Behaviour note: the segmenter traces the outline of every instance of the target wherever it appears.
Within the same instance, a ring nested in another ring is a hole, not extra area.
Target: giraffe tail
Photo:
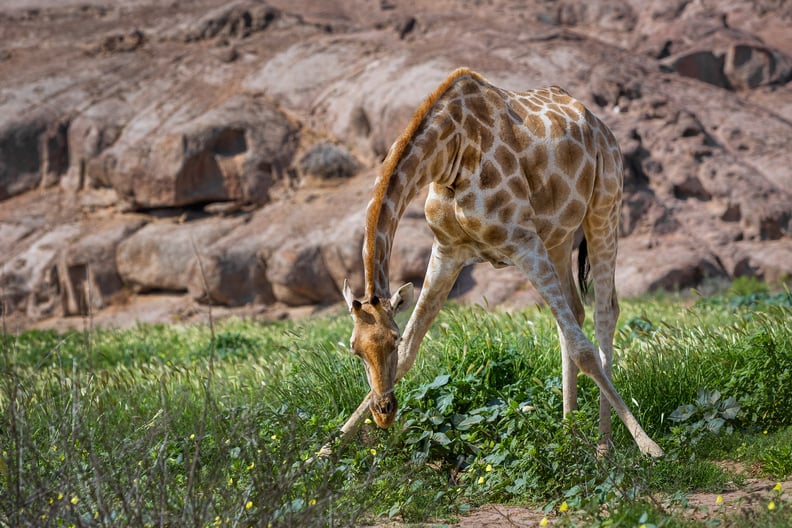
[[[582,298],[585,298],[589,292],[590,285],[588,280],[590,269],[590,262],[588,257],[587,242],[584,236],[578,248],[578,283]]]

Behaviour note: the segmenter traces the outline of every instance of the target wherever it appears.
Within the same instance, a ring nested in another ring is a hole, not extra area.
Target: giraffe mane
[[[387,191],[392,176],[407,147],[413,139],[425,117],[435,104],[458,79],[467,76],[482,82],[487,82],[485,78],[468,68],[462,67],[455,70],[436,88],[425,98],[414,114],[407,126],[391,147],[383,163],[381,176],[377,181],[367,213],[366,224],[366,243],[367,259],[364,263],[367,287],[369,282],[372,281],[375,239],[375,234],[383,200]]]

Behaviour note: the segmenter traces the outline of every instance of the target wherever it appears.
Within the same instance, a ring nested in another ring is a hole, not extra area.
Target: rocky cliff
[[[783,0],[691,0],[605,0],[583,3],[564,0],[386,0],[290,1],[12,0],[0,6],[0,291],[4,320],[18,327],[90,313],[96,320],[119,325],[137,319],[189,318],[208,304],[232,311],[282,313],[285,307],[326,305],[340,299],[340,286],[347,276],[360,291],[363,213],[380,160],[424,96],[458,66],[469,66],[503,87],[518,90],[558,83],[582,100],[613,129],[622,146],[627,168],[617,280],[622,295],[689,287],[745,275],[776,281],[792,276],[792,41],[792,11]],[[522,277],[513,270],[496,271],[484,264],[465,271],[453,293],[461,300],[511,307],[537,301]],[[422,202],[414,203],[400,225],[393,257],[393,281],[421,280],[432,238],[422,218]]]

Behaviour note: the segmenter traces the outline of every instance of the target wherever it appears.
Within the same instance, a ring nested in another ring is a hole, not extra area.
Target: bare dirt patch
[[[756,478],[748,480],[745,484],[717,492],[697,492],[687,495],[681,503],[672,504],[669,509],[669,513],[676,513],[684,517],[704,521],[720,521],[722,527],[743,526],[755,517],[757,513],[767,508],[770,501],[792,501],[792,480],[780,481],[782,492],[773,491],[780,482],[766,478]],[[546,515],[540,508],[527,506],[489,504],[480,507],[452,521],[437,521],[414,524],[395,521],[375,524],[376,528],[401,528],[407,526],[425,528],[443,526],[451,528],[521,528],[541,526],[542,519],[547,518],[547,526],[552,526],[559,521],[554,515]]]

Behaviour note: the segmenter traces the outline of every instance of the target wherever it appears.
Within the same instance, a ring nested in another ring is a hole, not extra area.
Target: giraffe
[[[525,273],[546,302],[556,319],[562,354],[563,414],[576,409],[576,379],[579,369],[600,387],[600,449],[607,449],[611,432],[611,406],[623,421],[642,453],[661,457],[662,449],[647,435],[611,382],[612,343],[619,309],[615,288],[615,265],[622,184],[622,157],[612,132],[581,103],[557,86],[518,93],[496,87],[476,72],[463,68],[456,70],[427,97],[387,155],[367,208],[363,250],[365,298],[357,301],[346,281],[342,292],[354,322],[350,350],[362,359],[371,391],[341,430],[348,435],[369,408],[377,425],[385,429],[393,423],[398,408],[393,386],[412,366],[425,335],[445,301],[464,265],[487,261],[496,267],[515,266]],[[412,284],[406,284],[390,296],[389,261],[396,228],[411,199],[428,184],[429,190],[424,213],[435,238],[421,293],[401,336],[393,315],[412,301]],[[577,230],[583,232],[595,294],[595,330],[599,351],[581,330],[585,312],[569,265]]]

